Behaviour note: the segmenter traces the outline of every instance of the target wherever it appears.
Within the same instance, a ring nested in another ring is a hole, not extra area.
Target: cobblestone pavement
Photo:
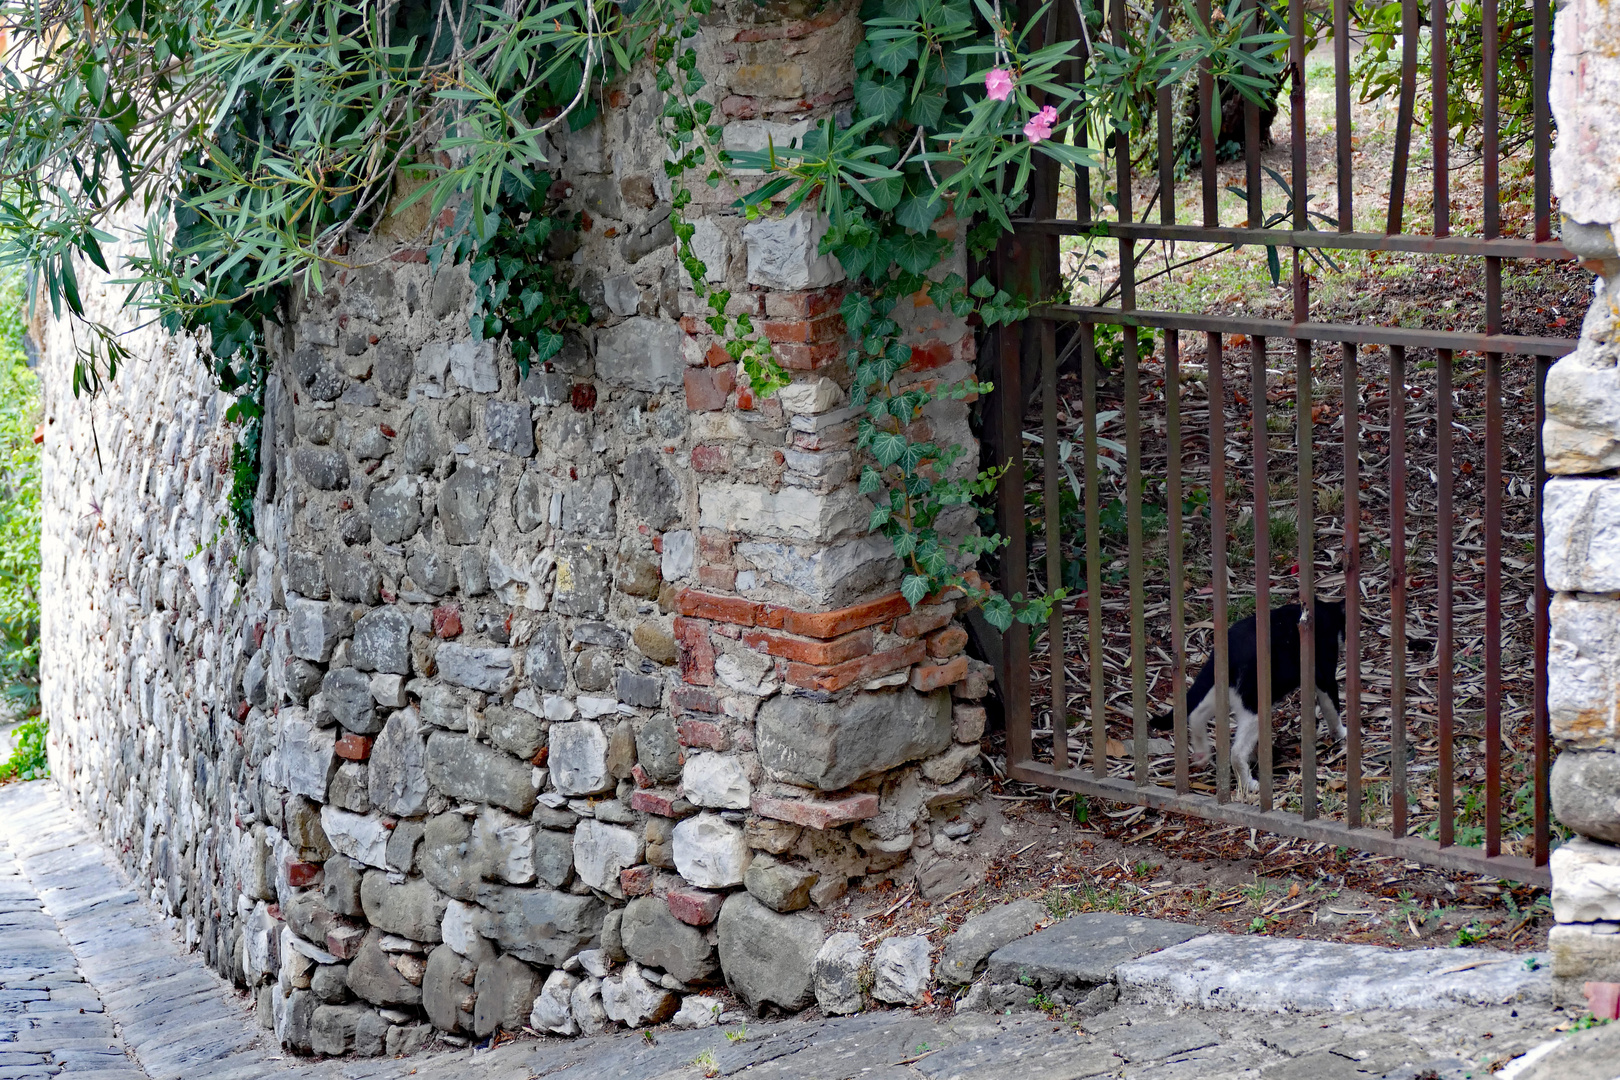
[[[105,849],[64,805],[49,781],[0,788],[0,1080],[61,1076],[96,1080],[241,1080],[270,1076],[318,1080],[459,1080],[470,1075],[496,1080],[559,1076],[595,1080],[668,1080],[739,1075],[749,1080],[1076,1080],[1091,1077],[1155,1080],[1349,1080],[1486,1077],[1505,1062],[1548,1039],[1565,1016],[1543,1003],[1431,1010],[1269,1014],[1172,1008],[1147,1004],[1117,1007],[1074,1026],[1029,1011],[1003,1016],[966,1012],[947,1019],[904,1011],[876,1011],[853,1017],[624,1034],[587,1039],[522,1039],[491,1050],[429,1050],[408,1058],[315,1062],[285,1057],[252,1022],[247,1001],[179,944],[173,926],[131,888]]]

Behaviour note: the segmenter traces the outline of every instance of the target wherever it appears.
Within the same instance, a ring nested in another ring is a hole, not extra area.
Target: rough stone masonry
[[[1548,683],[1552,733],[1562,750],[1552,769],[1551,792],[1555,815],[1580,835],[1551,854],[1555,927],[1549,936],[1555,992],[1561,1002],[1585,1006],[1581,987],[1588,981],[1620,982],[1620,478],[1620,296],[1620,261],[1614,229],[1620,221],[1620,176],[1613,167],[1620,144],[1620,67],[1613,59],[1620,36],[1620,13],[1594,0],[1570,0],[1557,13],[1551,99],[1560,134],[1551,163],[1564,217],[1563,242],[1596,274],[1595,299],[1586,318],[1577,351],[1553,364],[1546,382],[1545,462],[1552,475],[1544,491],[1545,578],[1553,591]]]
[[[674,256],[658,94],[647,71],[608,89],[600,122],[557,140],[565,208],[586,214],[573,261],[594,325],[523,379],[503,344],[468,337],[469,285],[462,269],[430,273],[408,211],[350,249],[351,268],[268,331],[270,375],[255,546],[240,546],[226,521],[231,432],[192,342],[135,332],[139,358],[94,402],[71,396],[72,343],[64,326],[46,326],[45,703],[55,775],[213,966],[255,993],[261,1021],[295,1052],[394,1054],[438,1031],[479,1037],[528,1024],[561,1034],[717,1015],[702,990],[725,982],[749,1006],[806,1006],[826,939],[820,912],[858,882],[888,877],[939,897],[970,883],[934,831],[973,798],[989,668],[968,657],[952,596],[910,607],[895,590],[900,569],[857,490],[840,267],[816,250],[821,231],[807,215],[747,222],[728,208],[737,192],[699,186],[698,253],[770,339],[795,382],[772,399],[756,399],[703,328]],[[732,148],[785,145],[852,100],[852,55],[861,27],[852,1],[806,18],[745,0],[710,17],[699,40],[702,64]],[[973,371],[973,333],[919,296],[904,309],[915,357],[905,380],[958,380]],[[974,445],[964,402],[940,402],[918,423],[940,442]],[[92,308],[116,321],[121,294],[103,282],[87,290]],[[838,941],[823,966],[861,966]]]

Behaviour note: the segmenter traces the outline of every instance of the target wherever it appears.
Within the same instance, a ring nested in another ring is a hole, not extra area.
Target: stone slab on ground
[[[1455,1005],[1478,1005],[1551,1001],[1551,982],[1545,955],[1512,954],[1480,949],[1399,950],[1375,946],[1257,936],[1208,934],[1119,965],[1114,974],[1124,1001],[1260,1011],[1399,1009],[1435,1009]]]
[[[1118,965],[1184,942],[1199,935],[1200,928],[1179,923],[1111,913],[1079,914],[1000,948],[989,956],[988,978],[991,983],[1028,985],[1038,987],[1095,985],[1108,982]]]

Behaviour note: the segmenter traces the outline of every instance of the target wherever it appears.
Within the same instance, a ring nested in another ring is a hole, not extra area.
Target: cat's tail
[[[1173,730],[1174,724],[1174,710],[1150,717],[1149,726],[1151,730],[1157,730],[1162,731]]]

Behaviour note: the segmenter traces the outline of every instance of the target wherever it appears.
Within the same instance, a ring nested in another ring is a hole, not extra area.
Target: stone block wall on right
[[[1563,217],[1562,240],[1596,276],[1595,293],[1576,351],[1553,365],[1547,377],[1544,455],[1550,477],[1544,493],[1544,573],[1552,595],[1548,676],[1551,734],[1561,750],[1550,775],[1554,816],[1578,835],[1552,853],[1553,907],[1557,924],[1549,936],[1555,995],[1560,1003],[1584,1007],[1586,982],[1620,982],[1620,474],[1620,260],[1613,228],[1620,222],[1620,52],[1620,12],[1597,0],[1568,0],[1557,13],[1551,99],[1559,134],[1551,165]]]

